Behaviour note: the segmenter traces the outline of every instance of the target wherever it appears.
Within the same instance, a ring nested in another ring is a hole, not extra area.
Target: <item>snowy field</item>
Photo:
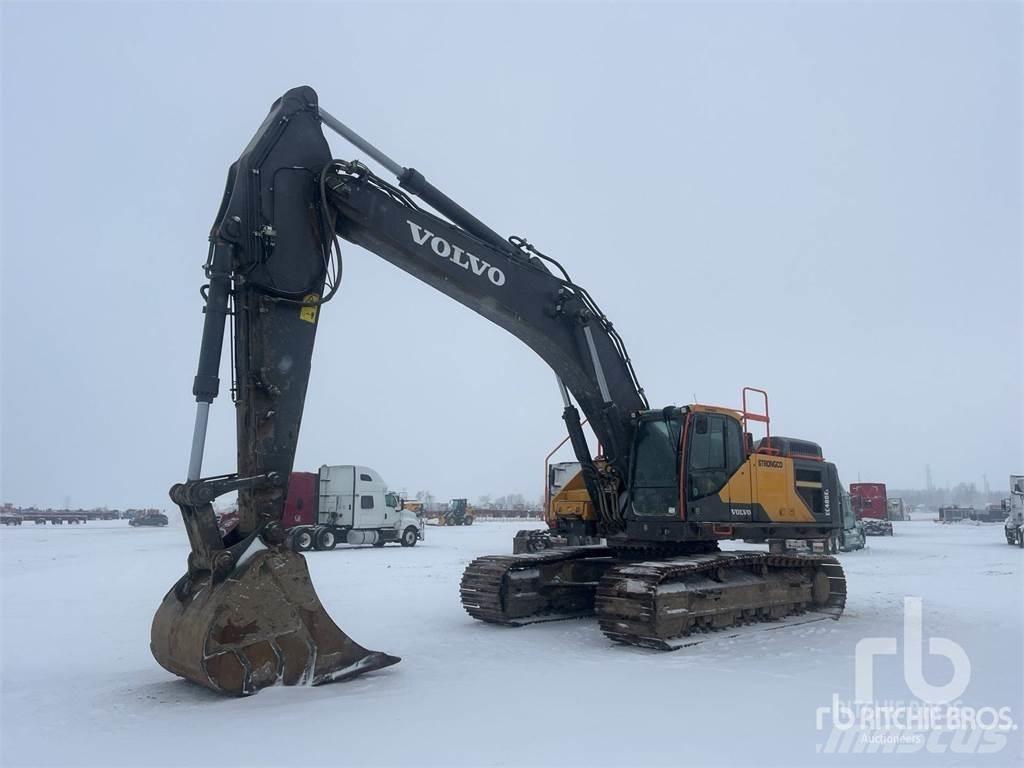
[[[150,620],[164,593],[183,571],[187,545],[182,527],[131,529],[125,520],[57,527],[28,525],[0,530],[2,565],[2,743],[0,757],[4,766],[29,765],[579,765],[796,764],[877,765],[906,764],[1013,765],[1021,760],[1020,731],[1014,730],[995,754],[915,751],[908,754],[829,754],[819,751],[829,735],[816,727],[816,711],[838,697],[853,699],[855,644],[867,636],[903,638],[903,596],[922,597],[924,637],[944,636],[964,647],[971,664],[970,682],[960,700],[971,707],[1011,707],[1014,721],[1023,721],[1021,551],[1005,544],[1000,526],[941,526],[928,521],[897,523],[894,538],[869,538],[869,550],[841,555],[851,593],[844,619],[731,637],[719,635],[696,647],[669,654],[614,646],[589,619],[512,629],[488,626],[469,619],[458,603],[458,582],[465,564],[476,555],[510,552],[512,535],[523,523],[479,523],[470,528],[428,528],[426,541],[409,550],[391,546],[308,554],[317,593],[336,622],[360,644],[404,657],[400,665],[345,683],[315,688],[268,689],[249,699],[225,699],[173,677],[156,665],[148,650]],[[911,698],[898,656],[876,660],[874,698],[901,702]],[[950,663],[926,653],[923,675],[936,686],[950,679]]]

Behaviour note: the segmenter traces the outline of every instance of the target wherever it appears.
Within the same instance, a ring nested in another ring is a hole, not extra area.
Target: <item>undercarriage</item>
[[[799,617],[803,621],[840,617],[846,602],[846,580],[839,562],[831,556],[807,554],[773,554],[760,551],[719,551],[716,542],[695,542],[688,545],[689,553],[660,557],[649,549],[634,550],[597,546],[553,548],[534,553],[480,557],[468,565],[459,588],[463,606],[470,615],[486,622],[511,626],[596,615],[603,633],[616,642],[670,651],[699,641],[698,634],[759,622],[770,622]]]

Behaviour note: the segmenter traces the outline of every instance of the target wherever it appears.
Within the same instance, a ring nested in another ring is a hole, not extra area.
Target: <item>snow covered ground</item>
[[[24,526],[0,530],[2,569],[1,762],[6,765],[452,765],[917,764],[1006,765],[1021,761],[1021,730],[1010,730],[1001,749],[987,755],[940,738],[938,754],[920,745],[908,754],[828,754],[829,722],[816,728],[817,709],[854,696],[854,646],[865,637],[903,638],[903,597],[922,597],[925,646],[924,678],[935,686],[951,679],[951,662],[927,653],[928,637],[946,637],[963,647],[971,664],[969,684],[959,700],[970,708],[1011,707],[1014,722],[1024,721],[1021,550],[1005,544],[1000,526],[943,526],[927,521],[896,523],[895,537],[869,539],[869,550],[841,555],[851,592],[843,619],[713,640],[675,654],[612,645],[591,619],[512,629],[488,626],[469,619],[458,603],[458,581],[465,564],[476,555],[511,552],[511,536],[522,523],[479,523],[470,528],[428,528],[426,541],[410,550],[395,547],[347,549],[307,556],[317,590],[331,615],[358,643],[404,657],[401,664],[350,682],[316,688],[268,689],[249,699],[226,699],[175,678],[156,665],[148,650],[150,620],[164,593],[182,573],[187,545],[182,527],[132,529],[122,520],[70,527]],[[900,656],[882,656],[875,661],[874,699],[905,702],[912,698]]]

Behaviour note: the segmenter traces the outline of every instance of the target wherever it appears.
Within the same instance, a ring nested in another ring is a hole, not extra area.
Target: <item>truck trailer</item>
[[[389,491],[382,477],[370,467],[352,465],[322,466],[315,472],[291,472],[282,523],[287,530],[294,551],[330,550],[341,544],[382,546],[390,541],[409,548],[424,538],[422,520],[413,512],[404,508],[398,495]]]

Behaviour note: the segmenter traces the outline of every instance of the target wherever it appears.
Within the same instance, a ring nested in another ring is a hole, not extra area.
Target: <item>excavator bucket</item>
[[[197,579],[186,574],[166,595],[152,623],[151,648],[155,659],[168,671],[223,694],[243,696],[271,685],[313,685],[350,678],[397,663],[398,657],[365,649],[347,636],[327,614],[312,586],[303,555],[282,549],[260,549],[215,584],[209,575]]]

